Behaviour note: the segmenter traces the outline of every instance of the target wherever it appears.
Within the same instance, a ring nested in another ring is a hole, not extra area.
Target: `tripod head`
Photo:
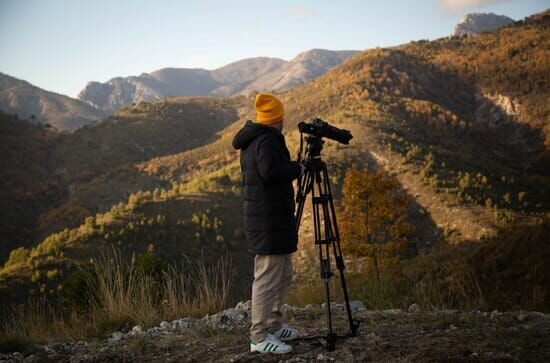
[[[329,123],[318,118],[314,118],[310,123],[300,122],[298,126],[300,133],[300,147],[298,155],[298,162],[303,163],[306,167],[307,170],[320,170],[322,166],[321,153],[324,142],[323,137],[348,145],[353,136],[351,134],[348,130],[338,128],[329,124]],[[305,139],[307,144],[304,159],[302,159],[304,133],[309,135]]]
[[[317,136],[307,136],[305,139],[307,144],[306,149],[305,155],[304,164],[307,170],[319,170],[322,166],[321,152],[323,148],[324,141],[321,137]]]

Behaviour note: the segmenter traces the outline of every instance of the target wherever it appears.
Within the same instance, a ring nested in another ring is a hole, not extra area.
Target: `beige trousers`
[[[291,254],[283,254],[279,255],[256,255],[254,259],[254,281],[252,287],[252,303],[250,337],[256,344],[264,340],[268,332],[272,333],[280,329],[282,325],[282,313],[280,310],[286,298],[292,279],[292,259]]]

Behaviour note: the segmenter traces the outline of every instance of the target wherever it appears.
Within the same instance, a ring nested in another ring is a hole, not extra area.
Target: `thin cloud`
[[[439,4],[442,9],[449,11],[456,11],[463,10],[474,7],[487,5],[505,2],[511,0],[439,0]]]
[[[195,2],[196,9],[200,12],[209,12],[213,10],[214,8],[214,4],[209,0],[199,0]]]
[[[297,20],[302,20],[306,18],[310,17],[314,14],[312,10],[301,5],[298,4],[293,7],[292,13],[292,17]]]

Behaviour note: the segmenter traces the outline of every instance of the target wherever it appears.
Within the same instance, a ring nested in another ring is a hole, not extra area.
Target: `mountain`
[[[304,83],[324,73],[329,69],[357,53],[356,51],[332,51],[316,49],[303,53],[288,62],[280,59],[261,57],[241,60],[211,71],[201,69],[167,68],[137,76],[122,78],[114,78],[105,83],[91,82],[81,91],[78,98],[106,112],[113,112],[124,106],[143,101],[151,102],[169,96],[204,96],[208,95],[223,96],[229,96],[240,93],[261,90],[281,91]]]
[[[189,96],[194,95],[198,96],[208,94],[210,90],[219,84],[213,79],[208,71],[200,69],[185,69],[165,68],[149,74],[145,73],[139,76],[128,77],[124,78],[118,77],[112,79],[105,83],[93,82],[89,82],[84,89],[79,93],[78,98],[94,107],[104,110],[105,112],[112,113],[125,106],[143,101],[148,102],[172,95]]]
[[[258,91],[269,90],[280,92],[302,85],[313,79],[317,78],[332,68],[342,63],[357,54],[357,51],[331,51],[320,49],[314,49],[309,51],[301,53],[290,61],[283,64],[277,69],[255,80],[242,90],[243,92],[258,90]]]
[[[483,32],[494,30],[504,26],[506,26],[514,22],[514,20],[506,16],[492,13],[471,13],[462,17],[458,24],[453,28],[452,36],[469,35],[478,35]]]
[[[491,249],[476,257],[485,270],[474,276],[488,280],[514,276],[514,289],[507,280],[499,280],[499,291],[514,291],[506,302],[528,299],[530,306],[548,309],[545,265],[539,259],[547,255],[539,241],[547,241],[544,228],[517,233],[516,224],[539,225],[550,211],[549,190],[550,107],[548,102],[550,17],[540,16],[473,37],[453,37],[430,41],[417,41],[395,48],[366,50],[301,86],[280,93],[286,112],[284,129],[291,154],[295,156],[299,143],[298,122],[320,116],[338,127],[349,129],[355,136],[348,147],[327,139],[322,154],[327,162],[339,210],[344,175],[351,166],[385,169],[397,178],[400,186],[413,199],[408,216],[416,227],[412,238],[421,263],[423,254],[442,246],[486,245],[492,237]],[[231,146],[231,138],[247,119],[253,118],[253,95],[222,97],[173,98],[128,106],[103,124],[87,126],[70,135],[60,135],[44,153],[56,163],[49,178],[57,178],[63,192],[51,207],[38,213],[35,238],[23,249],[13,250],[0,274],[0,290],[6,301],[16,301],[29,292],[55,295],[65,276],[107,247],[116,245],[127,256],[145,251],[151,243],[162,257],[174,259],[184,253],[195,256],[205,253],[229,252],[244,261],[240,192],[241,180],[238,154]],[[319,266],[312,239],[310,205],[305,209],[296,269],[300,273]],[[425,265],[411,263],[410,279],[423,278]],[[483,290],[489,306],[497,306],[496,290]],[[455,264],[433,267],[440,273],[454,274]],[[204,133],[185,135],[187,125],[199,133],[201,121],[209,127]],[[19,167],[14,155],[8,170]],[[440,281],[457,281],[451,276],[443,276]]]
[[[107,115],[102,111],[97,109],[81,101],[66,96],[43,90],[25,81],[17,79],[0,72],[0,109],[7,113],[17,114],[20,118],[31,119],[42,124],[49,124],[59,130],[64,130],[71,131],[100,119]]]

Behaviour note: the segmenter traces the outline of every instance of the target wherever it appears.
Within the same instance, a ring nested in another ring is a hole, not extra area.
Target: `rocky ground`
[[[323,306],[309,305],[304,308],[285,306],[284,312],[287,323],[307,334],[309,338],[291,342],[295,352],[284,355],[249,353],[248,327],[250,312],[250,302],[240,303],[234,308],[200,319],[184,318],[170,322],[162,322],[159,326],[144,330],[139,325],[128,331],[118,331],[96,341],[64,342],[42,347],[36,352],[27,356],[17,353],[6,355],[0,354],[0,362],[154,362],[158,361],[177,362],[309,362],[314,361],[337,362],[477,362],[550,362],[550,315],[537,312],[464,312],[455,310],[423,311],[414,303],[407,311],[395,309],[368,312],[359,301],[353,303],[354,317],[362,322],[357,337],[337,341],[335,351],[328,352],[314,336],[324,334],[326,321]],[[347,321],[342,305],[334,304],[334,325],[338,333],[346,333]]]

